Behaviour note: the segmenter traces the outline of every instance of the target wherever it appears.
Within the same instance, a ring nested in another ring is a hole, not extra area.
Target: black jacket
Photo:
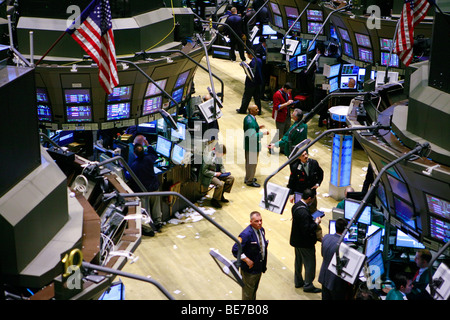
[[[308,159],[308,167],[309,175],[304,171],[303,166],[299,171],[298,167],[300,163],[299,158],[290,164],[291,173],[287,187],[291,190],[291,194],[295,192],[299,193],[303,193],[305,189],[310,188],[318,184],[322,184],[324,172],[316,160],[312,159]]]
[[[298,201],[292,208],[292,223],[290,239],[290,245],[294,247],[301,248],[313,248],[317,241],[316,231],[317,229],[317,225],[309,211],[308,207],[301,201]]]

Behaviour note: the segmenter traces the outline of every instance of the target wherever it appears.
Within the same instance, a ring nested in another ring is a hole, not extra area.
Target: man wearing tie
[[[260,213],[254,210],[250,215],[250,225],[245,228],[239,235],[239,240],[242,246],[241,263],[241,273],[244,284],[242,291],[242,300],[256,300],[256,294],[262,273],[264,273],[267,269],[267,252],[268,242],[265,237],[265,231],[262,225],[262,218]],[[238,249],[237,243],[232,246],[232,252],[235,257],[237,257]]]

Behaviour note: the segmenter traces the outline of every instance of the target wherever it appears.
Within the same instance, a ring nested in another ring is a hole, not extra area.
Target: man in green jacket
[[[256,187],[260,187],[255,178],[254,178],[260,150],[261,150],[261,139],[264,134],[268,135],[270,131],[263,132],[259,130],[265,127],[262,125],[258,125],[256,117],[259,111],[258,105],[252,105],[248,107],[249,114],[245,117],[243,122],[244,130],[244,139],[245,161],[245,165],[246,173],[244,182],[247,186]]]
[[[299,123],[303,117],[303,113],[301,109],[295,109],[292,114],[292,119],[293,117],[294,122],[293,124],[279,141],[272,143],[268,146],[270,154],[274,147],[280,147],[280,153],[284,153],[287,156],[289,156],[293,147],[307,138],[307,133],[308,127],[306,123]]]
[[[412,279],[406,274],[402,272],[401,272],[394,274],[394,279],[393,279],[395,287],[395,288],[392,289],[387,293],[386,300],[407,300],[406,295],[410,293],[412,289]]]
[[[206,193],[211,183],[215,186],[213,197],[211,200],[211,205],[216,208],[221,208],[222,206],[219,201],[226,203],[230,200],[225,199],[223,194],[226,192],[230,193],[234,182],[234,177],[228,172],[226,172],[223,162],[223,157],[226,153],[226,147],[221,144],[217,144],[213,150],[204,155],[203,162],[201,167],[199,180],[201,184],[201,191]]]

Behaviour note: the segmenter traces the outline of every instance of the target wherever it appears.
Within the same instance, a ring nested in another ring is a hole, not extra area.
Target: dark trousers
[[[241,104],[239,111],[239,113],[247,113],[247,109],[250,103],[252,98],[254,99],[255,103],[258,107],[259,108],[259,112],[260,114],[262,110],[261,107],[261,92],[259,84],[258,86],[246,86],[244,92],[242,99]]]
[[[239,52],[240,57],[242,61],[245,61],[246,60],[244,50],[244,46],[236,39],[235,39],[234,35],[230,35],[230,58],[233,62],[234,61],[236,60],[236,56],[235,52],[236,48]]]
[[[296,287],[302,286],[307,287],[312,285],[315,277],[316,267],[315,247],[309,248],[299,248],[295,247],[295,265],[294,282]],[[303,279],[302,273],[302,269],[303,265],[305,269],[305,276]]]
[[[244,272],[246,271],[241,270],[242,279],[244,283],[244,285],[242,289],[242,300],[256,300],[256,294],[262,274],[260,273],[255,274]]]

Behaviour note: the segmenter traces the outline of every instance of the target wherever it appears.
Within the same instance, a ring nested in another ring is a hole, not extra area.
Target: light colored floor
[[[268,270],[262,277],[257,296],[257,300],[321,300],[321,294],[306,293],[294,287],[294,250],[289,244],[292,204],[288,203],[282,215],[265,210],[259,206],[263,188],[250,188],[243,183],[245,171],[243,162],[242,141],[242,126],[244,115],[237,114],[235,109],[239,108],[244,86],[245,75],[238,62],[210,58],[212,72],[219,76],[225,83],[225,93],[223,115],[219,122],[221,132],[220,141],[226,144],[228,149],[226,168],[231,171],[236,180],[231,193],[225,196],[231,201],[219,210],[212,210],[210,217],[236,237],[249,224],[249,213],[255,209],[262,213],[263,223],[269,243]],[[167,223],[155,237],[143,237],[142,242],[135,253],[140,258],[136,263],[125,265],[124,271],[152,278],[160,283],[176,300],[241,300],[241,288],[221,271],[209,254],[210,249],[215,249],[232,260],[231,248],[234,242],[206,219],[196,221],[192,219],[180,219],[184,222],[180,224]],[[325,173],[324,181],[318,191],[318,208],[327,211],[322,223],[324,234],[328,232],[328,222],[331,218],[331,210],[338,202],[331,197],[327,197],[329,189],[331,154],[331,137],[324,137],[310,149],[310,156],[319,162]],[[139,300],[166,300],[165,296],[153,285],[121,277],[126,289],[126,299]],[[272,138],[265,135],[256,176],[262,185],[266,177],[286,161],[286,156],[277,154],[269,155],[265,148]],[[352,186],[359,192],[364,180],[368,161],[364,152],[358,148],[353,151]],[[209,74],[198,68],[195,78],[196,95],[205,95],[210,84]],[[263,102],[263,115],[258,117],[258,122],[271,130],[275,128],[268,102]],[[286,167],[270,181],[286,187],[290,168]],[[308,138],[313,139],[326,128],[317,126],[317,117],[309,122]],[[317,280],[322,261],[320,252],[321,244],[317,243],[316,248],[317,268],[315,286],[321,287]],[[220,91],[220,85],[216,80],[215,85],[216,91]],[[205,209],[209,209],[207,199],[203,204]],[[206,66],[205,58],[201,63]]]

